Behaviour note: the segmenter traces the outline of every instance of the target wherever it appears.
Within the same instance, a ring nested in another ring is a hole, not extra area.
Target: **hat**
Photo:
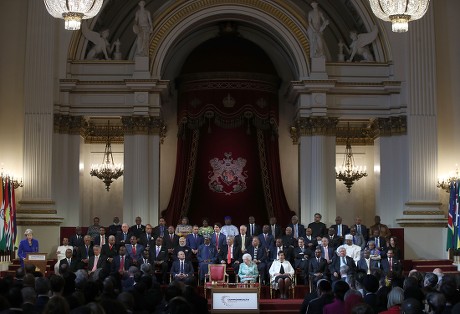
[[[232,219],[231,216],[226,216],[225,215],[224,220],[231,220]]]
[[[353,236],[349,234],[348,233],[345,237],[345,240],[353,240]]]
[[[202,237],[205,239],[210,239],[210,235],[208,234],[206,234]]]

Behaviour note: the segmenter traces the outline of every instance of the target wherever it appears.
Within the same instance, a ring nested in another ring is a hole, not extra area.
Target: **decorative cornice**
[[[94,143],[101,144],[105,144],[107,141],[108,131],[109,133],[111,143],[116,144],[122,144],[124,141],[124,130],[122,125],[118,125],[114,123],[111,123],[109,131],[107,125],[97,124],[93,123],[90,121],[85,123],[85,125],[80,134],[84,139],[85,144]]]
[[[57,210],[51,209],[18,209],[17,212],[17,214],[35,214],[44,215],[57,214]]]
[[[402,214],[407,215],[444,215],[444,212],[442,211],[421,211],[413,210],[415,211],[407,210],[406,210],[402,212],[404,213]]]
[[[297,40],[302,49],[303,54],[308,61],[310,52],[309,41],[305,32],[306,26],[298,23],[303,22],[297,12],[293,10],[288,14],[279,8],[280,4],[286,1],[273,1],[247,0],[193,0],[195,1],[177,2],[177,6],[160,16],[155,20],[160,22],[155,27],[154,34],[150,41],[149,54],[150,60],[155,60],[156,56],[159,52],[159,47],[173,29],[182,21],[206,8],[217,6],[240,5],[255,9],[273,17],[285,26]],[[287,10],[288,6],[284,6],[283,10]],[[152,73],[153,62],[150,63]],[[298,19],[293,19],[293,16]]]
[[[447,222],[398,222],[398,224],[402,227],[418,227],[422,228],[429,227],[437,227],[444,228],[447,226]]]
[[[56,133],[67,134],[80,134],[85,122],[83,117],[81,116],[74,116],[58,114],[54,114],[54,132]]]
[[[123,129],[125,135],[129,135],[142,134],[146,135],[150,134],[159,135],[160,137],[160,143],[163,143],[166,136],[166,126],[161,118],[157,117],[141,116],[128,116],[126,117],[122,117]]]
[[[400,135],[407,134],[407,116],[395,116],[397,117],[382,118],[378,118],[372,121],[370,126],[374,133],[374,139],[381,136],[385,136]]]
[[[348,127],[348,126],[341,125],[336,128],[336,145],[346,145],[347,139],[349,140],[350,144],[354,146],[357,145],[371,146],[374,145],[374,137],[373,130],[366,125],[360,126],[352,126]]]
[[[324,135],[335,136],[336,134],[336,127],[338,122],[338,118],[324,117],[310,117],[306,118],[298,118],[295,122],[294,126],[291,126],[290,130],[291,138],[294,144],[298,144],[298,140],[300,136]]]

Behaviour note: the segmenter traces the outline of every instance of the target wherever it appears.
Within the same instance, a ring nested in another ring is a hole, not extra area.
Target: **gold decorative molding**
[[[115,122],[115,124],[112,120],[109,129],[106,124],[97,124],[90,120],[88,123],[87,121],[82,129],[80,134],[84,139],[85,144],[94,143],[101,144],[105,144],[107,141],[108,131],[109,133],[111,143],[116,144],[124,144],[124,129],[120,122]]]
[[[166,136],[166,126],[161,118],[157,117],[143,116],[129,116],[127,117],[122,117],[123,128],[125,136],[126,135],[143,134],[147,135],[149,134],[160,135],[160,142],[162,145]]]
[[[22,200],[18,202],[21,205],[55,205],[55,202],[50,200]]]
[[[55,133],[66,134],[71,134],[75,135],[80,134],[81,131],[84,125],[84,118],[81,116],[74,116],[58,114],[54,114],[53,120],[54,126],[54,131]]]
[[[56,221],[51,221],[43,220],[43,218],[39,218],[41,219],[27,220],[17,220],[17,225],[22,226],[57,226],[61,225],[62,222]]]
[[[153,64],[152,60],[155,60],[161,44],[175,27],[181,22],[191,16],[206,8],[221,6],[236,5],[253,8],[259,11],[263,12],[277,20],[285,26],[297,40],[302,49],[305,60],[309,61],[309,56],[310,52],[309,41],[306,34],[306,25],[303,18],[292,8],[286,5],[285,1],[271,1],[249,0],[196,0],[192,1],[177,1],[175,6],[173,6],[166,12],[155,19],[158,23],[154,28],[154,34],[150,41],[149,56],[151,61],[150,68],[153,73]],[[289,15],[278,8],[282,6],[284,10],[290,10]],[[290,16],[293,16],[297,19],[295,20]],[[299,27],[299,23],[303,28]]]
[[[444,215],[444,212],[439,210],[439,211],[426,211],[408,210],[404,210],[403,213],[405,215]]]
[[[434,222],[409,222],[405,223],[403,222],[401,223],[397,223],[402,227],[422,227],[420,228],[429,227],[440,227],[445,228],[447,225],[447,223],[439,222],[440,223]]]
[[[307,118],[298,118],[295,122],[294,126],[291,126],[290,130],[291,138],[294,144],[298,144],[298,140],[300,136],[325,135],[335,136],[336,128],[338,122],[338,118],[324,117],[309,117]]]
[[[17,212],[17,214],[38,214],[42,215],[57,214],[57,210],[51,209],[18,209]]]
[[[395,116],[397,117],[382,118],[378,118],[372,121],[370,126],[374,133],[374,139],[381,136],[385,136],[400,135],[407,134],[407,116]]]

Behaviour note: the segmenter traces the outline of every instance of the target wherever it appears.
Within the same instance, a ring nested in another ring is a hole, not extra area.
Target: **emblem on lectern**
[[[210,160],[210,165],[213,171],[209,171],[209,187],[212,191],[229,195],[244,191],[246,188],[247,171],[243,171],[246,164],[246,159],[240,157],[234,160],[231,152],[226,152],[223,159],[214,158]]]

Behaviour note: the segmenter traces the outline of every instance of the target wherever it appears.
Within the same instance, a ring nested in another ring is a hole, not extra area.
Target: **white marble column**
[[[441,205],[436,185],[438,160],[437,151],[436,72],[434,23],[433,4],[429,9],[425,16],[419,20],[412,23],[408,34],[409,46],[407,58],[408,66],[408,140],[408,200],[405,204],[405,209],[396,222],[405,228],[405,258],[431,258],[435,256],[439,258],[445,256],[445,228],[447,221],[443,212],[438,209]],[[426,239],[422,247],[419,242],[420,238]]]
[[[302,223],[307,224],[313,221],[313,217],[316,212],[321,213],[323,217],[322,221],[327,223],[335,218],[336,211],[335,158],[335,136],[331,135],[334,131],[337,120],[333,119],[317,117],[313,118],[300,119],[297,124],[299,135],[299,184],[300,206],[300,215]]]
[[[46,12],[43,2],[37,1],[28,1],[24,86],[24,112],[25,116],[24,129],[24,148],[23,167],[24,185],[22,198],[19,202],[17,220],[18,226],[18,235],[21,239],[24,228],[33,227],[35,236],[40,242],[40,251],[50,253],[54,244],[58,242],[59,228],[62,218],[57,217],[54,200],[52,199],[53,135],[53,108],[55,91],[53,87],[55,72],[55,28],[56,24],[54,19]]]

